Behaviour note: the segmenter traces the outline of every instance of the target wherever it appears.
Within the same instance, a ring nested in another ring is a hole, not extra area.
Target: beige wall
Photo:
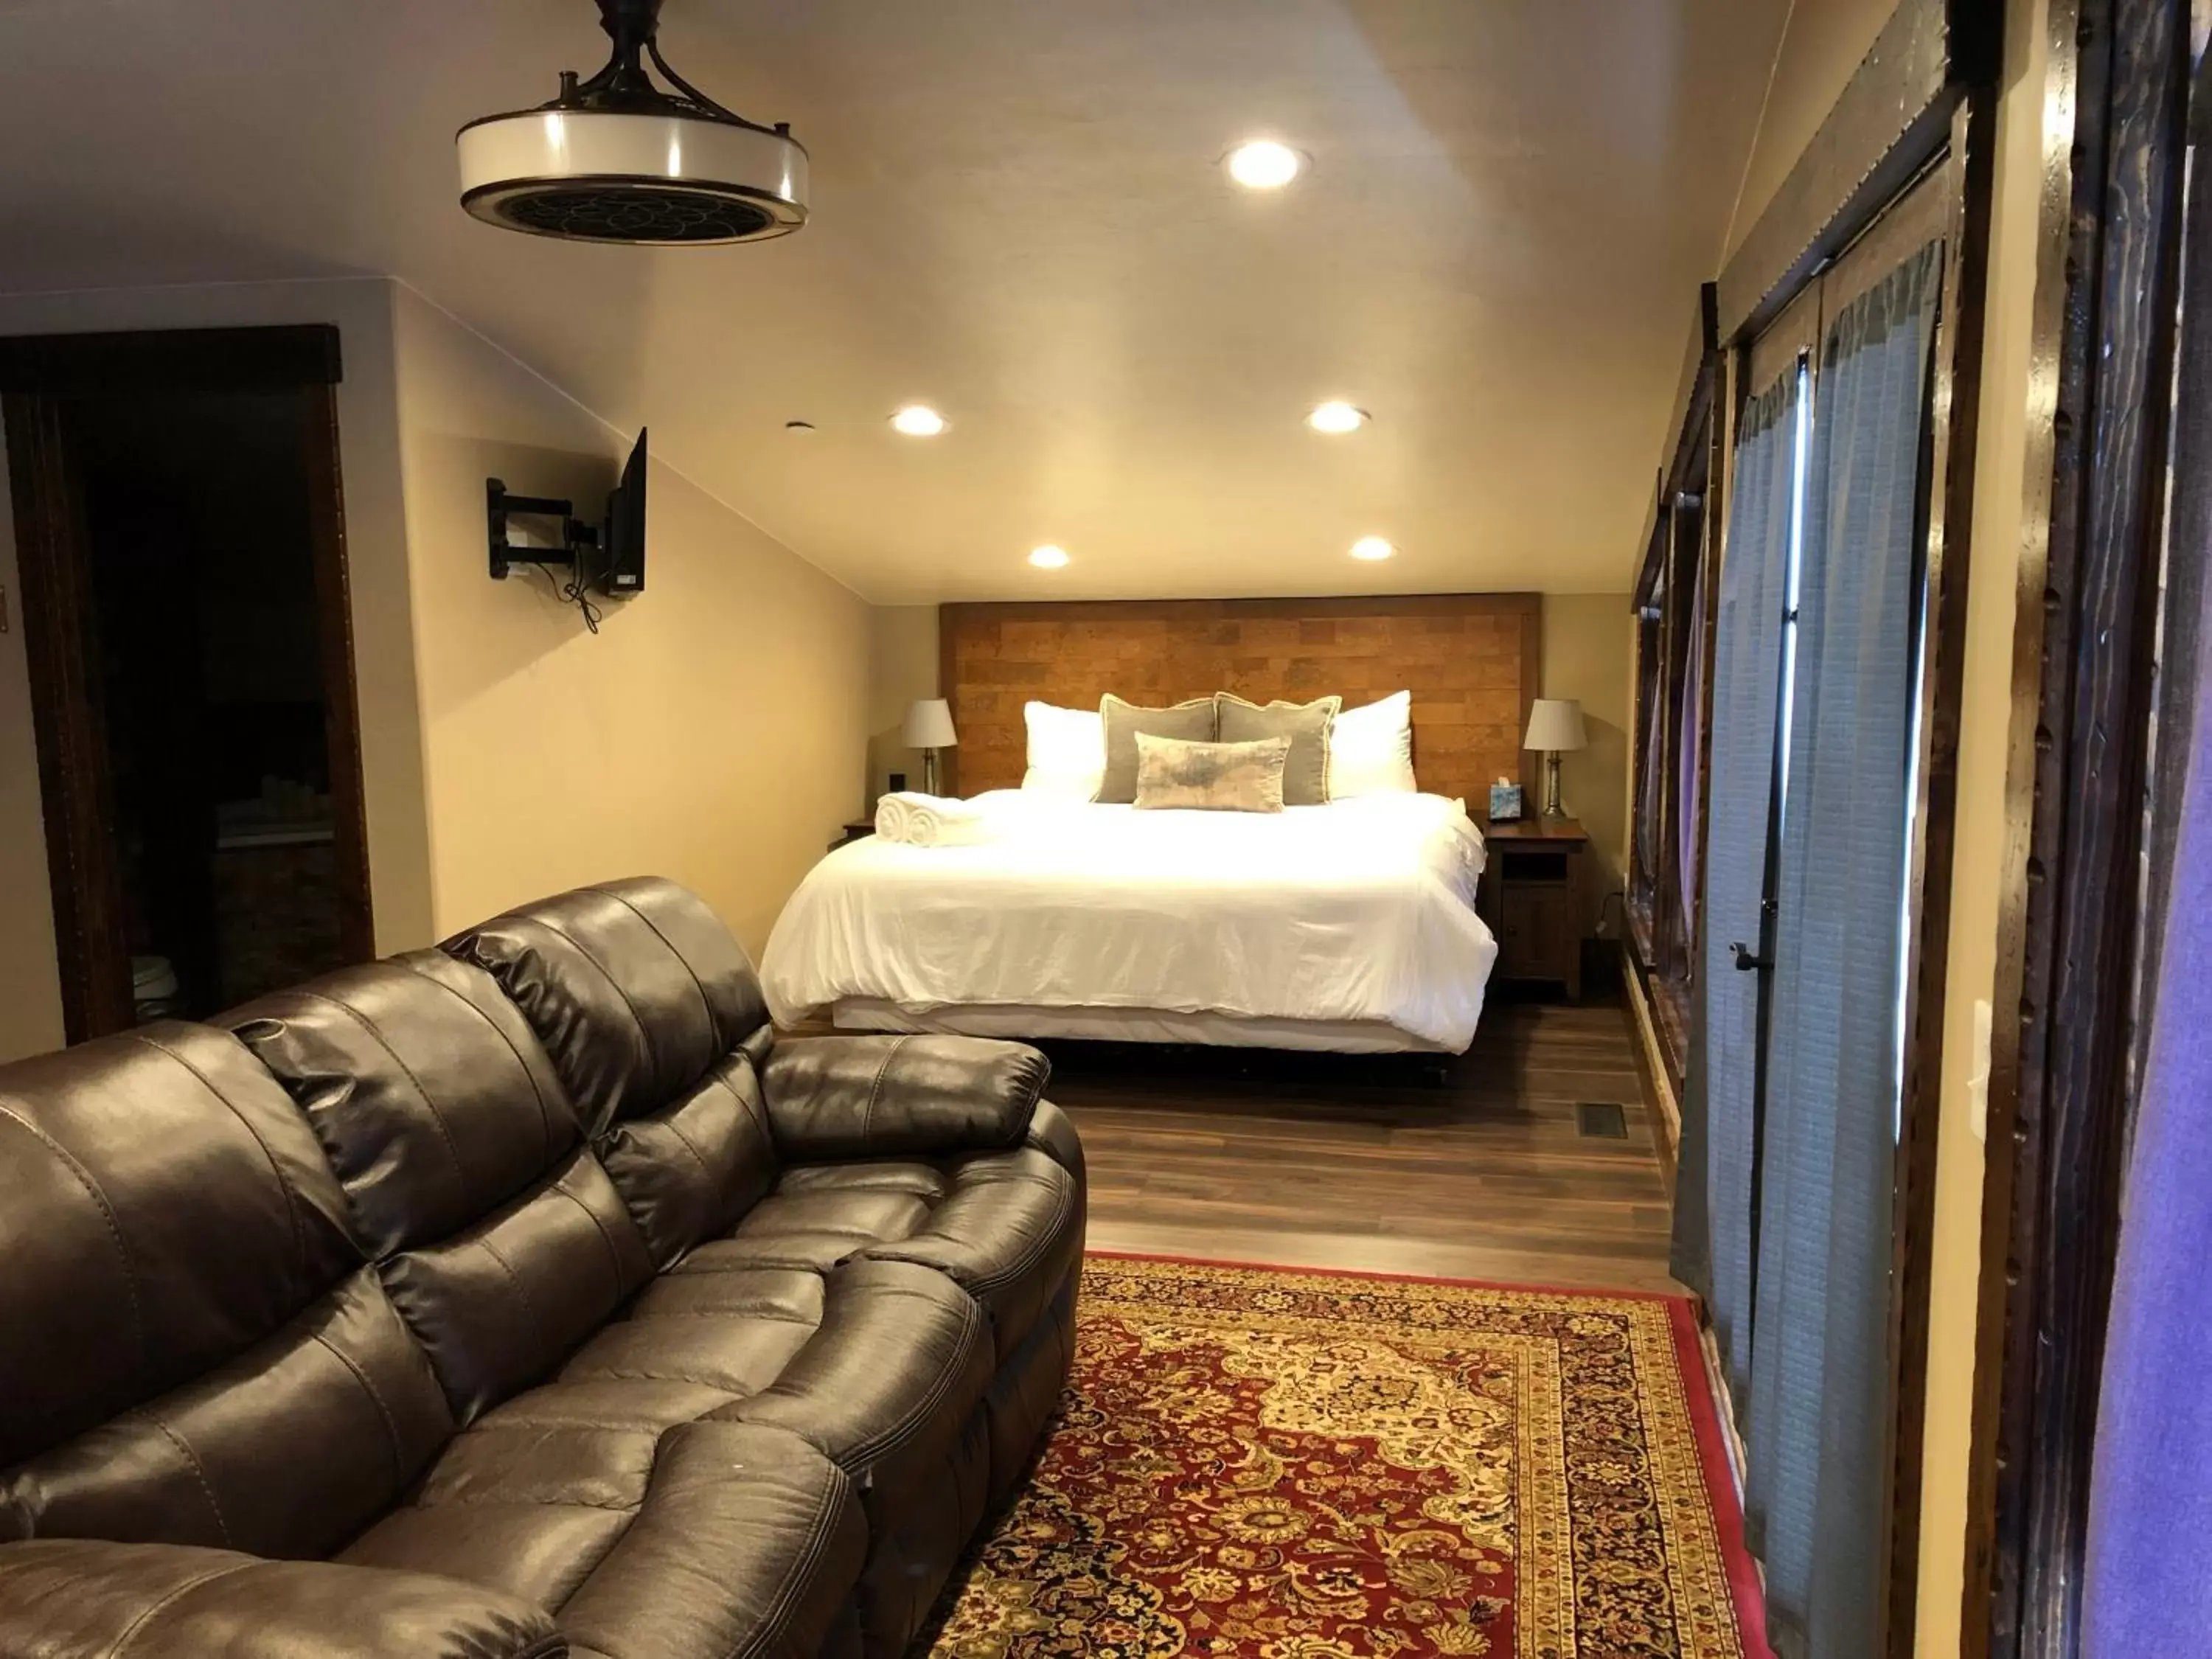
[[[1795,0],[1771,70],[1757,134],[1746,165],[1724,245],[1724,253],[1732,255],[1748,234],[1866,55],[1894,9],[1898,0]]]
[[[869,805],[886,788],[890,772],[904,772],[909,789],[921,788],[923,756],[904,745],[902,730],[911,702],[936,696],[939,690],[939,612],[934,605],[872,607],[871,613],[866,799]]]
[[[1585,934],[1594,933],[1601,921],[1606,894],[1623,890],[1627,859],[1629,734],[1632,718],[1633,624],[1630,594],[1546,595],[1543,603],[1541,696],[1581,702],[1589,744],[1583,750],[1562,757],[1562,804],[1589,831],[1594,868],[1583,881],[1586,902]],[[1526,794],[1532,805],[1539,797],[1542,782],[1539,771],[1527,779]]]
[[[0,335],[325,322],[339,327],[344,373],[337,399],[375,927],[380,950],[398,950],[432,939],[429,871],[394,405],[392,283],[368,280],[253,283],[0,297]],[[58,1046],[63,1038],[52,915],[9,513],[0,505],[0,581],[8,588],[11,629],[0,638],[0,1060]]]
[[[629,441],[554,386],[404,287],[397,298],[398,415],[424,738],[436,928],[455,929],[510,904],[592,879],[647,872],[668,875],[699,890],[757,956],[786,896],[860,805],[867,732],[868,607],[855,596],[665,465],[651,471],[647,592],[627,603],[607,602],[597,636],[531,572],[495,584],[485,574],[483,479],[496,475],[519,493],[568,494],[596,504],[611,483]]]

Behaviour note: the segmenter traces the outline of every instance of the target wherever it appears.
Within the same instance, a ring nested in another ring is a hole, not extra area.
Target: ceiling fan
[[[463,127],[456,137],[464,209],[486,222],[528,234],[605,244],[696,246],[765,240],[796,231],[807,218],[808,155],[784,124],[762,125],[733,113],[686,82],[663,58],[656,40],[662,0],[598,0],[601,25],[613,43],[610,61],[587,81],[563,70],[557,96],[537,108],[484,117]],[[647,67],[647,59],[673,90],[662,90]]]

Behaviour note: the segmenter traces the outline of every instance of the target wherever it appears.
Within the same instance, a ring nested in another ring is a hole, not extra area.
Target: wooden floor
[[[1670,1201],[1621,1008],[1496,1002],[1486,1011],[1474,1048],[1449,1064],[1442,1084],[1401,1060],[1054,1044],[1051,1097],[1073,1115],[1085,1140],[1091,1171],[1090,1242],[1093,1249],[1499,1280],[1525,1285],[1678,1291],[1667,1269]],[[1626,1108],[1626,1140],[1578,1133],[1577,1103],[1619,1103]]]

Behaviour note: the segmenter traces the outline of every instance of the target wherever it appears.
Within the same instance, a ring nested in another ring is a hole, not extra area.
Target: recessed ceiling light
[[[810,434],[817,430],[814,423],[805,420],[794,419],[785,422],[785,429],[794,434]]]
[[[1274,140],[1257,139],[1240,143],[1229,152],[1226,161],[1231,177],[1243,187],[1257,190],[1276,190],[1291,182],[1302,170],[1304,158],[1297,151]]]
[[[945,432],[949,423],[937,410],[925,404],[909,404],[900,409],[890,418],[894,428],[904,434],[920,437],[934,436]]]
[[[1028,562],[1039,568],[1054,569],[1063,568],[1070,562],[1070,556],[1064,549],[1054,544],[1043,544],[1034,549],[1028,556]]]
[[[1347,434],[1357,430],[1370,418],[1366,411],[1342,400],[1330,400],[1318,405],[1307,416],[1307,425],[1319,432],[1334,434]]]
[[[1364,561],[1376,562],[1390,558],[1396,550],[1391,542],[1382,537],[1370,535],[1361,538],[1354,543],[1350,550],[1352,557]]]

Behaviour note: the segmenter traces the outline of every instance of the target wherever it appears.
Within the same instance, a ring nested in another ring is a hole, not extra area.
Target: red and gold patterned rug
[[[1410,1659],[1437,1654],[1528,1659],[1759,1656],[1756,1590],[1687,1302],[1665,1297],[1527,1291],[1456,1284],[1094,1255],[1085,1264],[1075,1372],[1065,1410],[1031,1483],[981,1549],[963,1586],[941,1609],[933,1659]]]

